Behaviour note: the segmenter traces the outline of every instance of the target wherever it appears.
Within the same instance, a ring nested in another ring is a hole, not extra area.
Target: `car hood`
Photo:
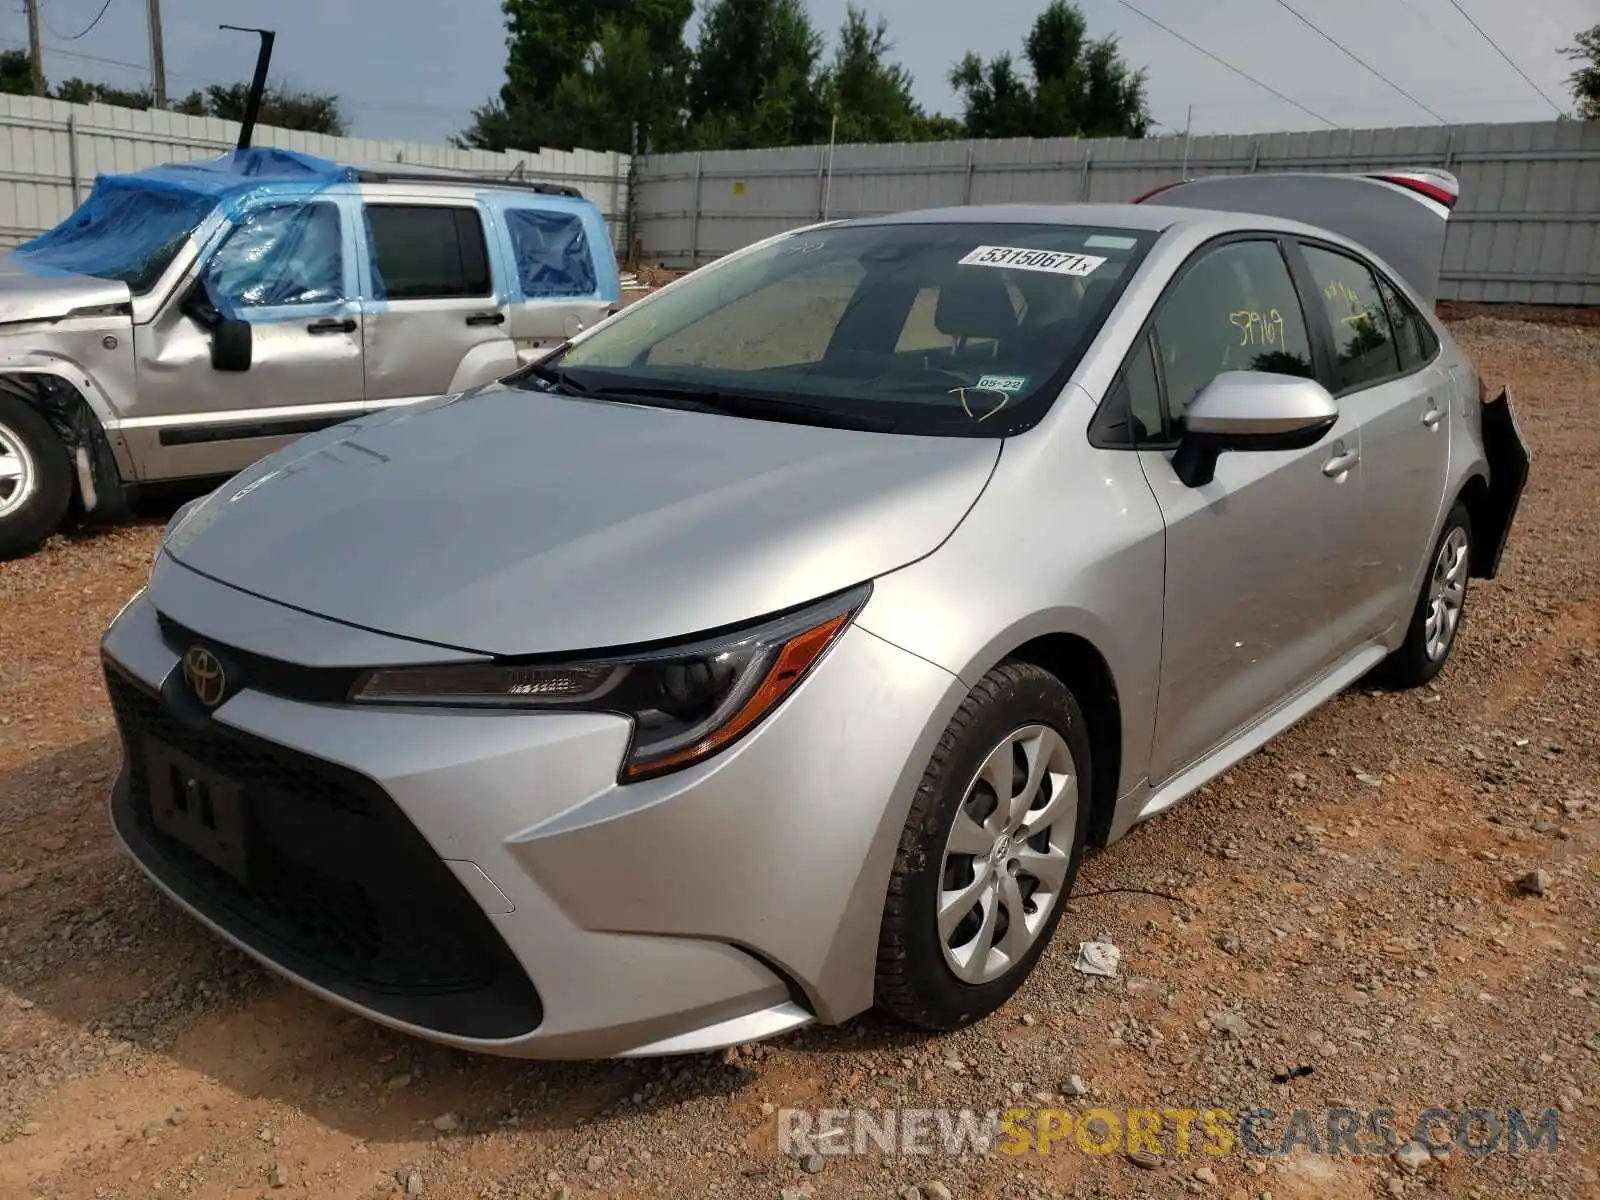
[[[9,252],[0,256],[0,324],[30,321],[60,319],[78,310],[129,303],[131,296],[128,286],[119,281],[55,271],[30,262],[26,257]]]
[[[912,562],[934,550],[958,524],[986,484],[999,454],[998,440],[899,436],[581,400],[496,385],[472,393],[396,410],[303,439],[242,474],[190,513],[168,540],[166,551],[185,566],[255,595],[371,630],[488,654],[513,655],[613,648],[673,639],[729,626],[810,601]]]

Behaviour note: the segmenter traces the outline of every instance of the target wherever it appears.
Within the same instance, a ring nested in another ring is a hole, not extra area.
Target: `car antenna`
[[[257,33],[260,38],[260,45],[254,74],[247,97],[236,153],[249,149],[258,118],[265,89],[269,65],[275,40],[275,31],[250,27],[222,24],[218,29],[234,31]]]

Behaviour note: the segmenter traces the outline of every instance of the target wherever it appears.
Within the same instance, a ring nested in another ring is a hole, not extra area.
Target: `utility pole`
[[[39,0],[25,0],[28,25],[32,76],[33,95],[44,96],[45,90],[39,6]]]
[[[152,84],[152,108],[164,111],[168,106],[164,60],[164,51],[160,12],[160,0],[148,0],[148,24],[150,48],[150,65]],[[30,10],[36,8],[37,0],[29,0]]]

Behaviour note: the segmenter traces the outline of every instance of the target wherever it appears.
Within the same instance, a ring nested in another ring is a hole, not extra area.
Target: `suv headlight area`
[[[632,719],[634,732],[620,772],[620,782],[629,783],[679,770],[712,756],[752,729],[788,695],[817,663],[867,601],[871,584],[863,585],[763,623],[674,647],[561,662],[552,660],[377,669],[363,673],[351,689],[350,701],[365,704],[611,712]]]

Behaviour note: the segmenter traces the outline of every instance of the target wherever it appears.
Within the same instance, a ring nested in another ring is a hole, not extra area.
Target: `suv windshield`
[[[124,281],[135,294],[149,291],[216,203],[211,197],[172,188],[125,186],[108,187],[101,183],[79,209],[54,228],[16,249],[15,253],[33,265],[70,273]]]
[[[1151,232],[1063,225],[895,223],[852,225],[793,234],[736,260],[706,268],[549,360],[524,386],[568,382],[571,390],[602,396],[615,391],[649,403],[652,387],[666,396],[704,396],[709,402],[763,399],[789,402],[748,412],[781,420],[803,405],[820,419],[913,433],[994,437],[1026,429],[1042,416],[1119,296],[1121,289],[1156,236]]]

